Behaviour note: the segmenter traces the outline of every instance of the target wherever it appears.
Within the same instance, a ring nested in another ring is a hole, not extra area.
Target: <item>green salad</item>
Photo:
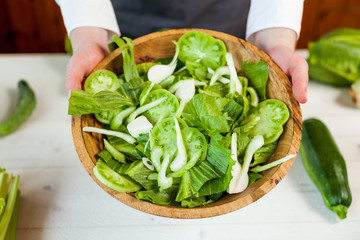
[[[98,160],[93,170],[96,177],[105,185],[119,192],[134,192],[136,198],[161,205],[172,205],[184,207],[197,207],[216,201],[224,194],[240,193],[262,176],[261,172],[294,157],[293,155],[265,164],[277,148],[277,142],[289,117],[288,108],[282,101],[266,98],[266,86],[269,76],[267,65],[263,60],[256,63],[244,61],[239,72],[235,67],[232,54],[227,52],[226,45],[222,41],[202,32],[193,31],[185,34],[174,44],[175,54],[172,58],[158,59],[150,63],[134,64],[134,47],[130,38],[112,38],[121,50],[123,59],[123,73],[119,74],[106,70],[100,70],[93,73],[87,78],[83,90],[72,91],[69,101],[69,115],[93,114],[98,121],[102,123],[102,128],[84,127],[83,132],[94,132],[104,134],[104,149],[97,154]]]

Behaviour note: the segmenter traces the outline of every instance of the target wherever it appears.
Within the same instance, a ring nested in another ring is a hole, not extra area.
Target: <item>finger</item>
[[[65,76],[65,84],[68,91],[81,89],[81,83],[87,71],[79,61],[79,59],[75,54],[70,60],[67,66],[67,70]]]
[[[289,72],[293,86],[292,87],[294,96],[296,100],[300,103],[305,103],[307,102],[307,98],[308,76],[308,65],[305,59],[296,54],[296,56],[294,60],[289,68]]]

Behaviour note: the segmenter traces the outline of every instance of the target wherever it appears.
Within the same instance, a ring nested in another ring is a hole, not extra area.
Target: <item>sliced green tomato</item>
[[[265,144],[271,143],[277,140],[283,131],[283,124],[285,124],[289,118],[289,112],[287,106],[282,102],[278,100],[274,99],[269,99],[259,103],[259,104],[255,109],[252,114],[251,114],[244,120],[242,124],[245,124],[250,127],[252,121],[257,121],[257,123],[252,126],[247,130],[249,135],[253,137],[257,135],[263,135]]]
[[[121,84],[121,80],[119,80],[115,73],[112,72],[108,70],[98,70],[90,75],[85,81],[84,90],[89,93],[92,94],[105,90],[114,91],[119,88]]]
[[[176,140],[176,135],[175,124],[173,118],[167,118],[158,122],[154,127],[151,132],[151,139],[150,137],[151,149],[152,149],[158,146],[162,148],[166,147],[167,149],[172,148],[176,150],[177,149]]]
[[[181,119],[177,119],[182,133],[184,143],[187,153],[187,157],[188,161],[185,166],[171,174],[169,176],[177,177],[181,176],[198,162],[204,160],[206,156],[207,150],[207,142],[205,137],[198,129],[189,127],[186,125],[185,121]],[[177,135],[175,127],[175,123],[173,118],[166,118],[157,123],[154,127],[151,133],[151,149],[165,149],[165,151],[172,153],[177,153]],[[154,156],[159,154],[155,154],[156,150],[153,150],[151,159],[154,161]]]
[[[162,89],[159,85],[154,82],[153,82],[148,81],[144,83],[142,87],[144,87],[143,88],[140,95],[139,99],[140,105],[144,105],[144,103],[149,94],[152,90]]]
[[[205,137],[197,128],[188,127],[182,129],[186,148],[188,152],[189,159],[191,159],[195,156],[198,155],[198,152],[202,152],[201,153],[200,161],[202,161],[206,158],[207,150],[207,141]]]
[[[281,101],[274,99],[267,99],[269,100],[262,101],[259,105],[258,111],[259,110],[262,117],[269,120],[273,123],[276,123],[282,125],[287,122],[287,121],[289,117],[289,112],[287,107],[286,104]]]
[[[209,67],[214,70],[224,65],[226,61],[225,57],[226,51],[226,46],[221,40],[213,38],[211,35],[205,33],[194,31],[184,34],[179,40],[178,45],[180,49],[179,55],[179,59],[183,62],[200,62],[207,67]]]
[[[182,128],[182,134],[184,138],[185,146],[187,151],[187,155],[188,161],[183,167],[174,172],[169,174],[170,177],[180,177],[193,167],[196,164],[200,161],[202,161],[206,158],[207,150],[207,142],[205,137],[198,129],[190,127],[185,127],[187,128]]]
[[[156,106],[144,112],[144,114],[151,123],[154,124],[160,120],[166,118],[170,116],[174,116],[177,111],[179,107],[179,103],[175,95],[172,94],[168,91],[164,89],[159,89],[153,91],[149,93],[144,104],[148,104],[157,100],[158,99],[162,98],[167,97],[165,101],[162,102]]]
[[[171,159],[177,151],[177,138],[174,119],[172,117],[161,120],[157,123],[154,127],[151,132],[150,141],[151,157],[154,153],[154,149],[163,149],[163,153],[166,153],[171,155]],[[184,120],[180,119],[178,119],[178,122],[181,130],[187,128],[187,126]],[[153,160],[153,156],[151,159]]]
[[[121,175],[112,170],[111,168],[106,165],[103,161],[99,160],[94,168],[93,167],[93,172],[99,181],[110,188],[119,192],[134,192],[138,191],[142,188],[140,185],[130,178],[124,175]]]
[[[106,111],[102,112],[96,113],[94,115],[97,120],[102,123],[106,124],[110,124],[111,121],[113,117],[113,111]]]

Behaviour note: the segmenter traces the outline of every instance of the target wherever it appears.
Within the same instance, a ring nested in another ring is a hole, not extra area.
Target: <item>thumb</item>
[[[305,59],[296,54],[294,57],[295,58],[289,68],[289,73],[293,85],[292,88],[295,99],[300,103],[305,103],[307,102],[307,98],[308,76],[308,65]]]
[[[308,65],[305,59],[299,55],[293,50],[283,46],[278,46],[271,49],[267,52],[272,58],[291,80],[292,84],[292,88],[293,94],[296,100],[300,103],[306,103],[307,99],[306,95],[308,83]]]
[[[79,62],[79,58],[77,55],[73,55],[69,61],[67,65],[67,68],[65,76],[65,85],[69,93],[70,93],[71,90],[77,90],[81,89],[81,83],[88,71],[87,69],[83,67],[83,65],[80,60]]]

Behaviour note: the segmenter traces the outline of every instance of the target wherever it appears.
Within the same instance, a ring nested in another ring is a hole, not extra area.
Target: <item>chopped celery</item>
[[[18,208],[20,191],[18,190],[19,176],[14,176],[5,172],[4,169],[0,169],[0,199],[3,205],[2,212],[0,212],[0,240],[4,240],[8,239],[11,240],[15,239],[16,229],[17,216]]]
[[[291,154],[287,156],[272,162],[262,166],[257,166],[251,169],[252,172],[261,172],[269,169],[276,166],[293,158],[297,156],[295,154]]]

